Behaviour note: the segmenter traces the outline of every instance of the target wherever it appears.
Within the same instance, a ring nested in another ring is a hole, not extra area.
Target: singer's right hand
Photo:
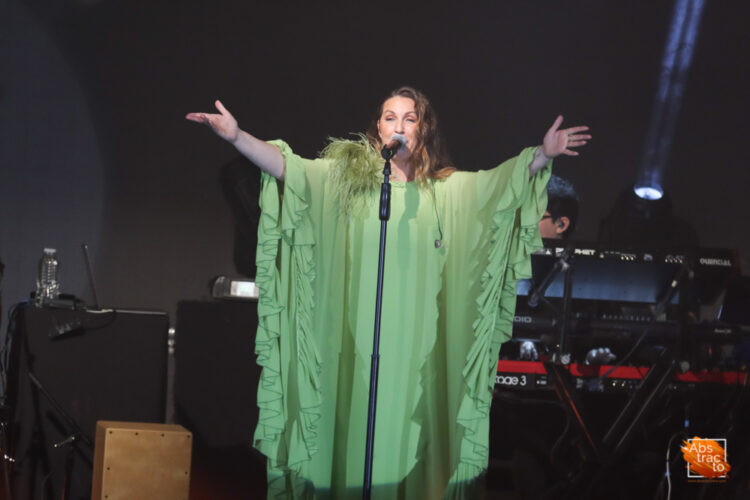
[[[216,100],[215,105],[220,114],[210,113],[187,113],[186,119],[199,123],[203,123],[214,131],[217,135],[231,143],[235,143],[238,137],[239,131],[238,125],[236,120],[233,116],[223,105],[219,100]]]

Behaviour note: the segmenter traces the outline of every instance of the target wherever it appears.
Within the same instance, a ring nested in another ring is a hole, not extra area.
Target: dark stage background
[[[255,229],[228,199],[221,181],[241,177],[243,166],[233,148],[183,116],[189,111],[212,111],[215,98],[221,98],[245,129],[265,139],[283,137],[301,155],[314,156],[328,137],[363,131],[385,93],[405,83],[426,91],[437,108],[455,165],[466,170],[489,168],[540,140],[557,114],[564,114],[567,125],[588,124],[594,137],[579,157],[555,160],[556,173],[571,180],[583,199],[577,238],[591,241],[618,194],[633,184],[639,171],[674,1],[520,0],[468,3],[255,2],[246,0],[0,0],[0,258],[6,265],[2,284],[2,334],[10,305],[26,298],[33,288],[43,247],[58,248],[63,291],[91,300],[80,243],[89,243],[102,306],[165,310],[175,326],[177,303],[208,298],[210,278],[220,274],[253,276],[252,255],[234,255]],[[717,0],[706,3],[664,180],[678,215],[694,224],[702,246],[739,248],[747,274],[750,245],[748,226],[750,173],[745,155],[749,135],[750,1]],[[244,387],[249,399],[255,387]]]
[[[235,220],[219,184],[220,167],[236,157],[235,151],[205,129],[183,119],[187,111],[212,111],[215,98],[221,98],[245,129],[263,138],[284,137],[300,154],[312,156],[325,144],[325,137],[362,130],[386,91],[405,83],[424,90],[437,107],[455,164],[464,169],[488,168],[538,142],[558,112],[564,114],[567,124],[589,124],[595,137],[578,158],[557,160],[555,172],[574,181],[584,208],[577,237],[594,240],[600,219],[609,211],[617,194],[634,182],[642,154],[673,5],[671,1],[600,2],[595,0],[486,2],[473,5],[446,3],[361,5],[354,2],[306,2],[78,0],[0,0],[0,257],[7,266],[2,286],[5,309],[33,290],[38,260],[45,245],[59,249],[63,290],[91,300],[79,244],[89,243],[103,306],[162,308],[174,318],[177,301],[207,297],[209,279],[218,274],[238,274],[233,259]],[[750,3],[743,0],[706,3],[664,183],[678,214],[694,223],[703,246],[739,248],[746,259],[750,253],[746,192],[750,182],[745,151],[748,133],[748,64]]]

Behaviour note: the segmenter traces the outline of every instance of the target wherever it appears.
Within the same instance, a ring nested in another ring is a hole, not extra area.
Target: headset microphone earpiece
[[[443,242],[442,243],[443,235],[442,228],[438,211],[437,206],[437,202],[434,187],[434,180],[430,180],[430,186],[432,191],[433,203],[434,208],[437,222],[437,227],[439,235],[439,238],[435,240],[434,244],[436,249],[442,248]]]

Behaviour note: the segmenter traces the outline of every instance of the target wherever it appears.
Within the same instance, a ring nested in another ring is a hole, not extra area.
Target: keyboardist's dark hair
[[[547,210],[554,221],[564,216],[568,218],[570,222],[568,227],[562,235],[562,238],[569,238],[575,229],[579,212],[579,198],[572,184],[568,181],[555,175],[551,175],[547,188],[548,199]]]

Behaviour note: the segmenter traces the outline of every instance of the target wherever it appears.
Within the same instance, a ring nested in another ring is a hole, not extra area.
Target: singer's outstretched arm
[[[542,168],[549,163],[551,159],[561,154],[572,156],[577,156],[579,153],[569,148],[584,146],[592,136],[588,134],[579,134],[588,130],[588,126],[579,126],[558,130],[564,118],[560,114],[545,135],[542,145],[537,147],[532,161],[529,166],[530,176],[534,175]]]
[[[240,153],[267,173],[280,180],[284,180],[284,160],[279,149],[275,146],[257,138],[239,128],[236,120],[218,99],[215,103],[218,113],[190,113],[186,115],[187,120],[205,124],[221,137],[232,144]]]

